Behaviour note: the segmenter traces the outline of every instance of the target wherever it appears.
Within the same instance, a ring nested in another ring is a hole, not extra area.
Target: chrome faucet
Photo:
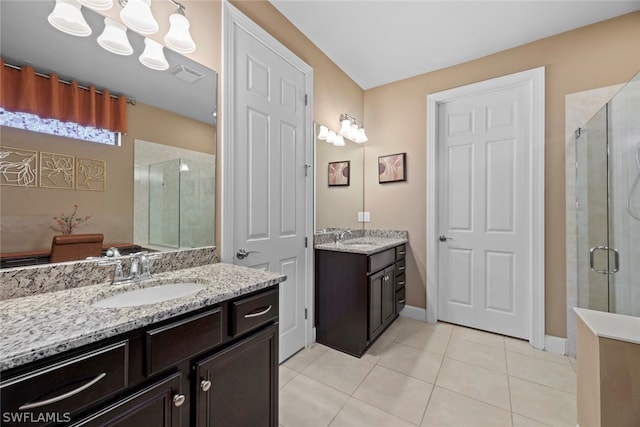
[[[139,252],[126,256],[113,256],[108,260],[104,259],[98,262],[101,265],[115,265],[114,274],[111,283],[112,285],[116,285],[152,279],[149,260],[159,258],[159,255],[150,255],[146,252]],[[129,275],[125,276],[122,263],[123,259],[131,259]]]
[[[350,229],[345,229],[347,230],[338,231],[334,232],[334,243],[338,243],[345,239],[346,235],[348,234],[352,236],[354,235]]]

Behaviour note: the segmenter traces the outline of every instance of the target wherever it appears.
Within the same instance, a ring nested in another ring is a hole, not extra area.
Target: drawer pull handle
[[[403,266],[399,267],[400,272],[401,271],[404,271],[406,269],[404,268],[406,267]]]
[[[255,311],[244,315],[244,318],[249,318],[258,317],[267,313],[271,310],[272,306],[273,305],[270,305],[261,311]]]
[[[207,392],[210,390],[211,386],[211,381],[207,380],[203,380],[200,384],[201,389],[203,392]]]
[[[405,255],[406,252],[405,251],[401,251],[400,250],[399,255]]]
[[[402,281],[397,284],[400,286],[401,286],[405,285],[405,281]]]
[[[175,396],[174,394],[173,400],[174,406],[179,407],[183,405],[186,399],[186,397],[182,394],[176,394]]]
[[[106,373],[101,373],[91,380],[85,384],[75,389],[61,395],[48,399],[36,402],[31,403],[27,403],[23,405],[18,408],[20,410],[26,410],[40,407],[55,403],[70,397],[79,393],[87,389],[95,384],[106,376]]]
[[[398,303],[399,304],[405,304],[405,299],[401,299],[403,300],[399,300]]]

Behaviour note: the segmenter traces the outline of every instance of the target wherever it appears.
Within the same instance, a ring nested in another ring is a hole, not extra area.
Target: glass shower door
[[[615,95],[576,135],[577,252],[578,268],[578,306],[591,309],[635,316],[640,316],[640,73]]]
[[[609,311],[609,278],[608,223],[608,159],[607,136],[607,110],[605,106],[580,130],[576,140],[577,169],[576,174],[577,214],[578,285],[578,306],[603,311]]]

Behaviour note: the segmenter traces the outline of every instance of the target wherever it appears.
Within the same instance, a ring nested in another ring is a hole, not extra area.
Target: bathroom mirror
[[[364,223],[358,221],[358,212],[364,211],[364,145],[355,143],[345,138],[345,146],[337,146],[317,138],[320,124],[315,123],[315,192],[316,196],[315,219],[315,231],[336,228],[363,229]],[[341,178],[330,182],[330,175],[338,173]]]
[[[77,229],[77,233],[105,233],[105,243],[134,243],[134,140],[153,141],[157,146],[176,147],[215,156],[217,79],[217,72],[165,48],[164,53],[169,63],[169,70],[158,71],[145,68],[138,60],[144,46],[144,37],[128,29],[127,35],[135,52],[129,56],[115,55],[101,48],[96,42],[104,27],[104,16],[84,7],[82,12],[93,33],[88,37],[74,37],[54,29],[46,20],[53,9],[54,1],[19,1],[3,0],[0,4],[0,30],[1,54],[6,63],[17,65],[28,64],[43,73],[56,72],[62,80],[76,80],[82,85],[94,84],[98,89],[107,88],[114,94],[124,94],[135,103],[128,107],[129,125],[127,134],[122,136],[121,146],[116,147],[6,127],[2,127],[2,145],[36,151],[58,153],[76,157],[99,159],[106,161],[106,191],[84,191],[35,187],[25,188],[0,185],[2,228],[0,238],[0,253],[47,250],[55,233],[51,228],[53,216],[73,209],[73,205],[79,205],[78,214],[91,216],[90,220]],[[213,231],[214,208],[197,221],[210,223]],[[210,186],[215,189],[215,182],[209,182]]]

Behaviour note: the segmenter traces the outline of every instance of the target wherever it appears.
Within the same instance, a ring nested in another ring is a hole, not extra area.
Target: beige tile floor
[[[279,422],[283,427],[326,426],[380,426],[493,427],[576,426],[576,384],[575,359],[532,349],[527,342],[445,323],[428,324],[399,317],[360,360],[316,343],[295,355],[280,366],[280,399]]]

